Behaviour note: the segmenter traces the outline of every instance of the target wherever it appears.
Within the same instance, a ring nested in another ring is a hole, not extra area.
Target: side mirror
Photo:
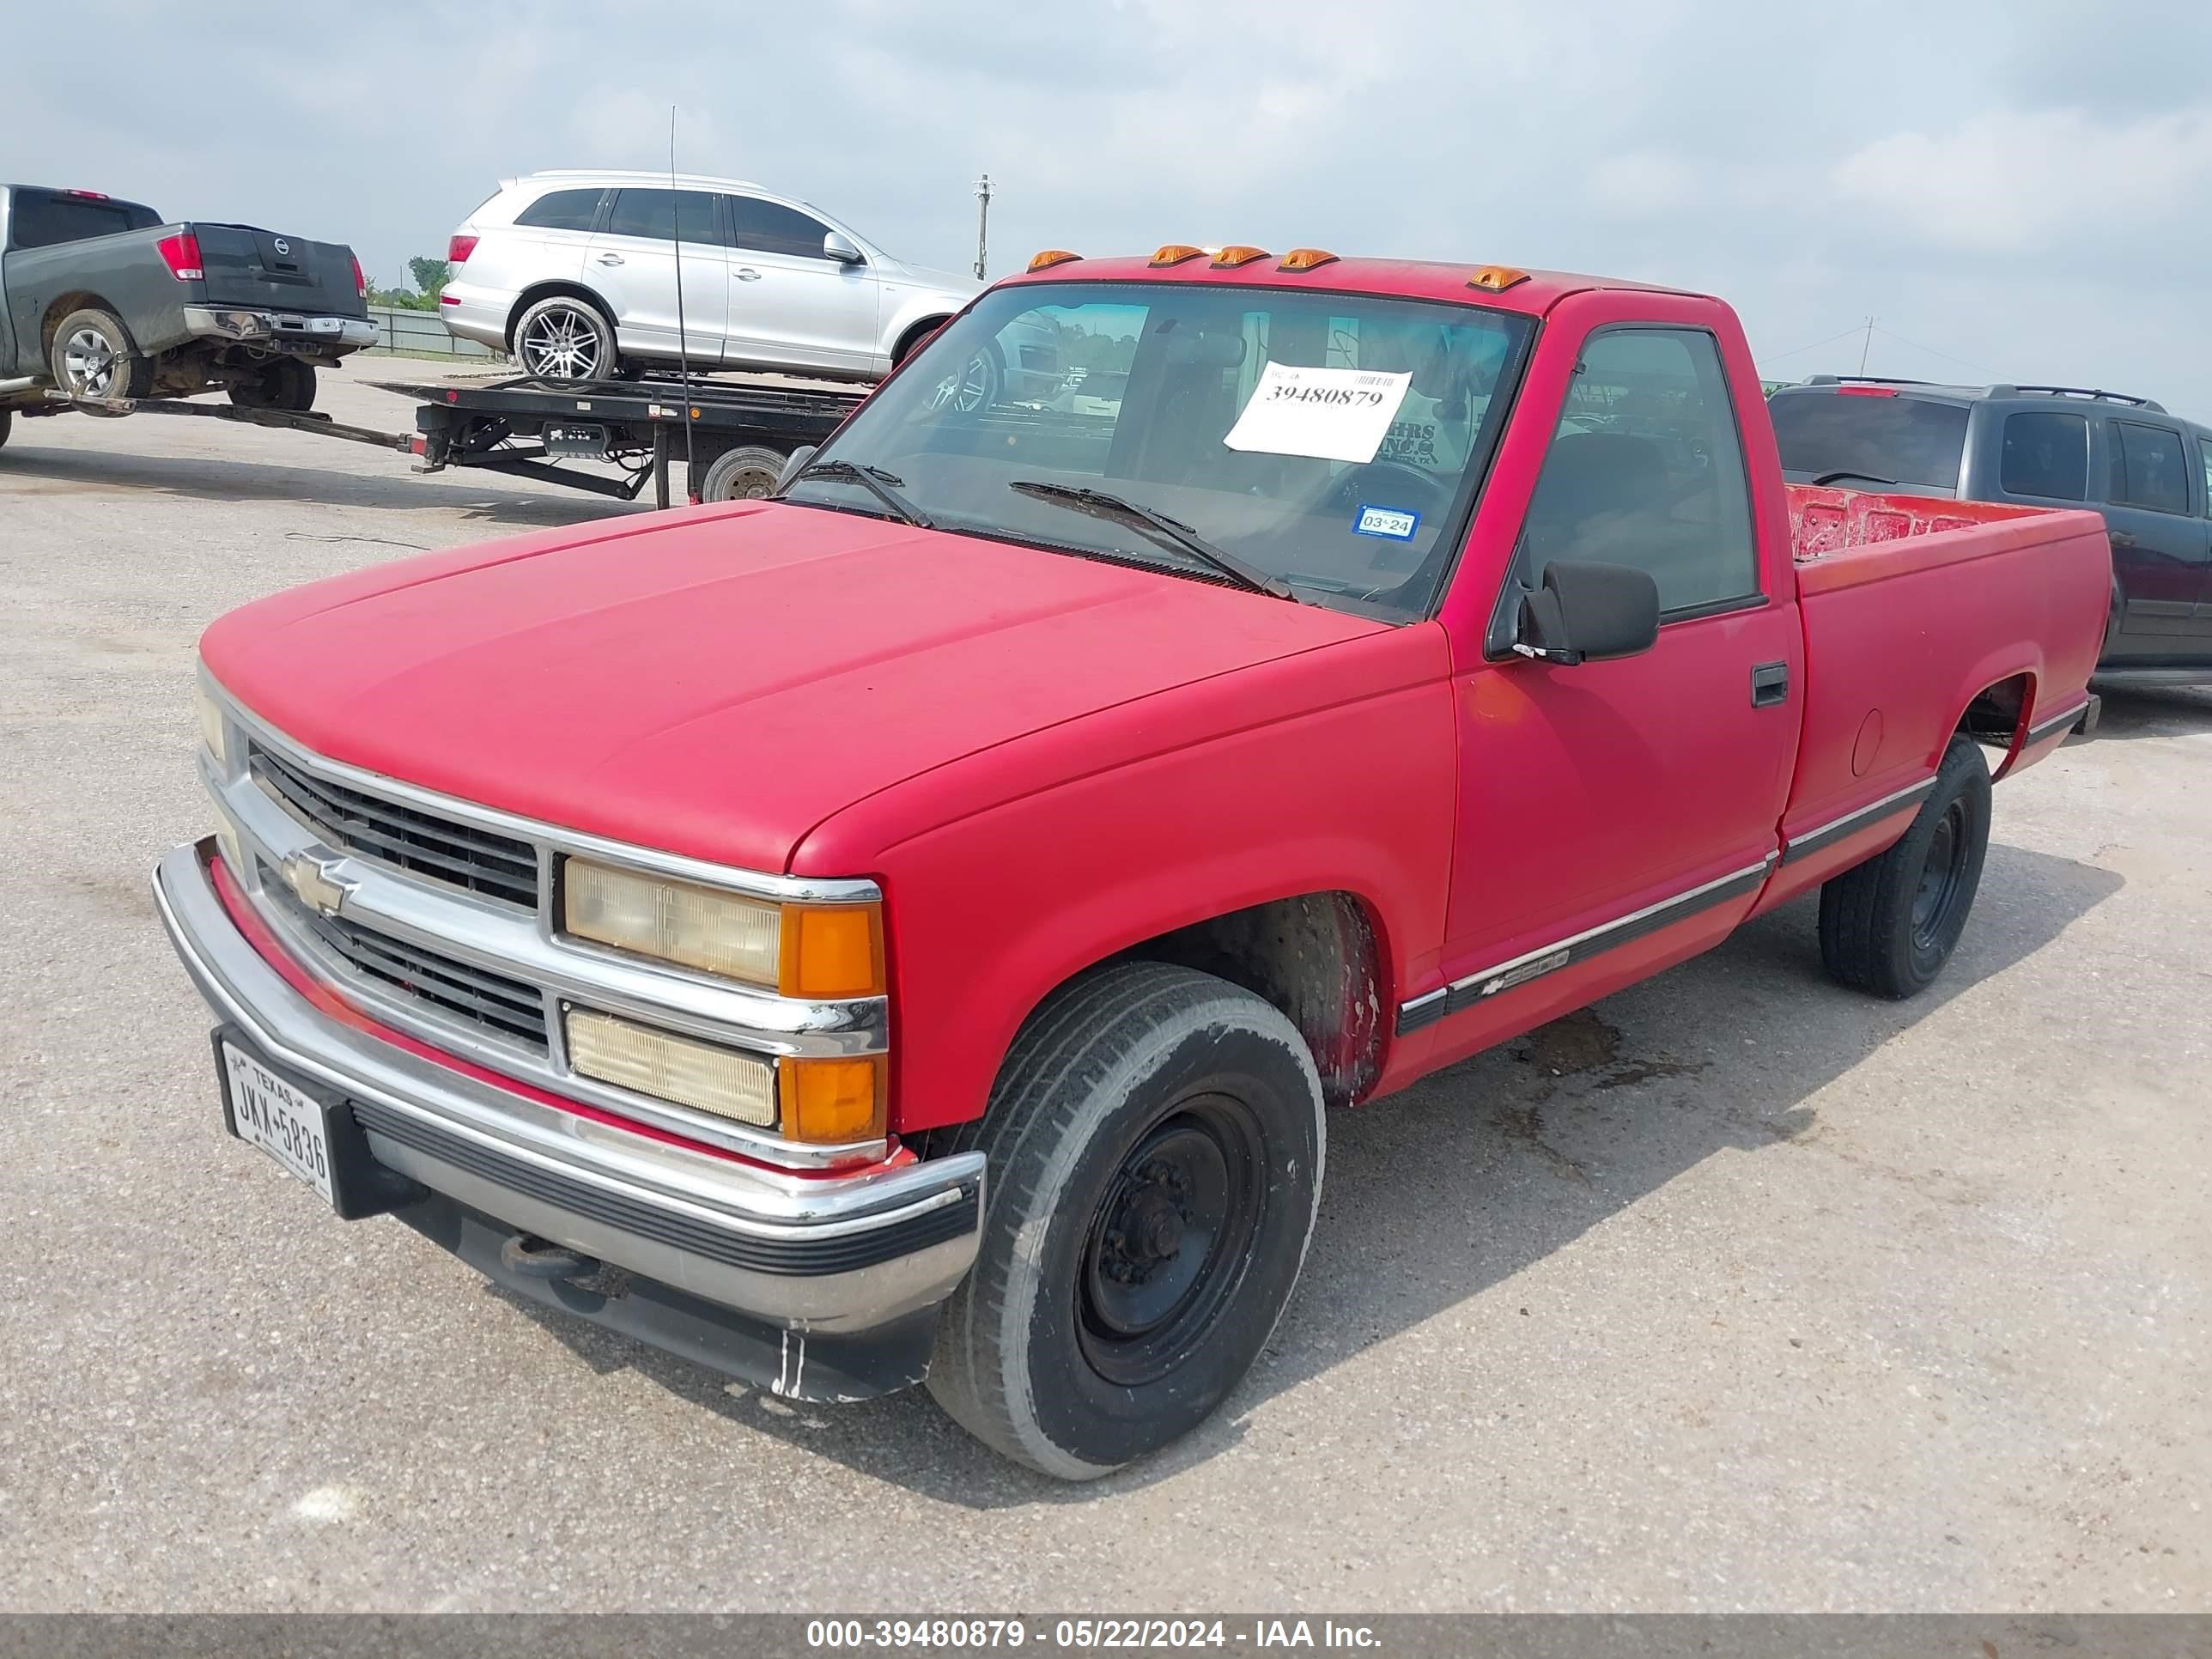
[[[777,477],[769,495],[780,496],[817,454],[817,446],[802,446],[791,453]]]
[[[1631,656],[1649,650],[1655,644],[1661,615],[1656,582],[1646,570],[1605,562],[1560,561],[1546,566],[1540,591],[1523,598],[1513,650],[1522,655],[1565,665]]]
[[[859,247],[850,238],[837,231],[830,231],[825,234],[823,246],[824,257],[846,265],[865,264],[865,257]]]

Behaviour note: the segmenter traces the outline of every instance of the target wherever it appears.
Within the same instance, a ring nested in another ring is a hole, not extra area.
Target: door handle
[[[623,256],[616,252],[607,252],[596,256],[598,264],[611,266],[618,266],[625,263]]]
[[[1751,671],[1751,704],[1755,708],[1776,706],[1787,702],[1789,672],[1786,661],[1755,665]]]
[[[761,274],[757,270],[749,267],[740,267],[736,269],[735,275],[738,280],[749,282],[760,280]]]
[[[2137,538],[2130,533],[2122,531],[2110,531],[2108,534],[2109,544],[2114,548],[2131,550],[2137,545]]]

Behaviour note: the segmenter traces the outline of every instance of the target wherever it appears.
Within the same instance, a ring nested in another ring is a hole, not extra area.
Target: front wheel
[[[1005,371],[995,343],[986,340],[957,368],[945,371],[928,394],[927,405],[929,410],[970,419],[987,411],[999,401],[1004,386]]]
[[[317,376],[313,365],[292,358],[277,358],[260,367],[252,380],[234,383],[229,389],[229,399],[236,407],[305,413],[313,408],[317,391]]]
[[[1976,895],[1985,857],[1991,817],[1991,786],[1987,764],[1977,743],[1955,736],[1947,748],[1933,791],[1903,836],[1887,851],[1827,882],[1821,890],[1819,932],[1824,965],[1832,977],[1848,986],[1893,1000],[1912,996],[1933,983],[1959,941]]]
[[[0,447],[4,447],[10,434],[13,418],[13,410],[0,409]]]
[[[941,1311],[928,1386],[944,1409],[972,1433],[1008,1457],[1062,1480],[1091,1480],[1167,1444],[1202,1422],[1249,1370],[1284,1312],[1302,1266],[1318,1204],[1325,1144],[1322,1088],[1310,1053],[1291,1022],[1263,1000],[1223,980],[1180,967],[1136,961],[1099,969],[1054,993],[1024,1026],[1002,1070],[985,1116],[955,1141],[985,1151],[991,1173],[985,1233],[975,1266]]]

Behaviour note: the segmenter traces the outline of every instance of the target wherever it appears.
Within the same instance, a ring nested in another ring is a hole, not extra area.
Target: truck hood
[[[750,869],[782,872],[809,829],[842,808],[933,768],[1109,707],[1381,629],[1382,624],[1180,577],[799,506],[752,501],[559,532],[394,563],[276,595],[220,618],[202,641],[209,671],[250,712],[317,752],[398,780],[575,830]]]

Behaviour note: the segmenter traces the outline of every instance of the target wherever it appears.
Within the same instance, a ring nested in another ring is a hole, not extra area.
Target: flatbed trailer
[[[686,496],[707,502],[765,495],[792,451],[824,441],[866,396],[865,390],[793,390],[754,383],[641,378],[556,389],[526,378],[469,386],[372,381],[378,388],[417,399],[416,471],[431,472],[449,465],[483,468],[634,500],[648,479],[654,483],[657,505],[668,506],[670,465],[688,456]],[[617,478],[558,466],[560,461],[605,462],[627,475]]]
[[[498,471],[623,500],[635,500],[650,482],[659,507],[671,505],[671,465],[686,461],[685,495],[693,501],[720,501],[765,495],[792,451],[823,441],[861,401],[866,390],[793,390],[749,382],[643,378],[558,389],[524,377],[474,386],[376,381],[366,384],[417,401],[414,431],[392,432],[338,422],[328,416],[170,398],[98,399],[53,392],[15,413],[43,416],[76,412],[106,417],[152,414],[216,420],[326,436],[413,455],[418,473],[464,466]],[[617,468],[616,476],[562,463],[595,463]]]

